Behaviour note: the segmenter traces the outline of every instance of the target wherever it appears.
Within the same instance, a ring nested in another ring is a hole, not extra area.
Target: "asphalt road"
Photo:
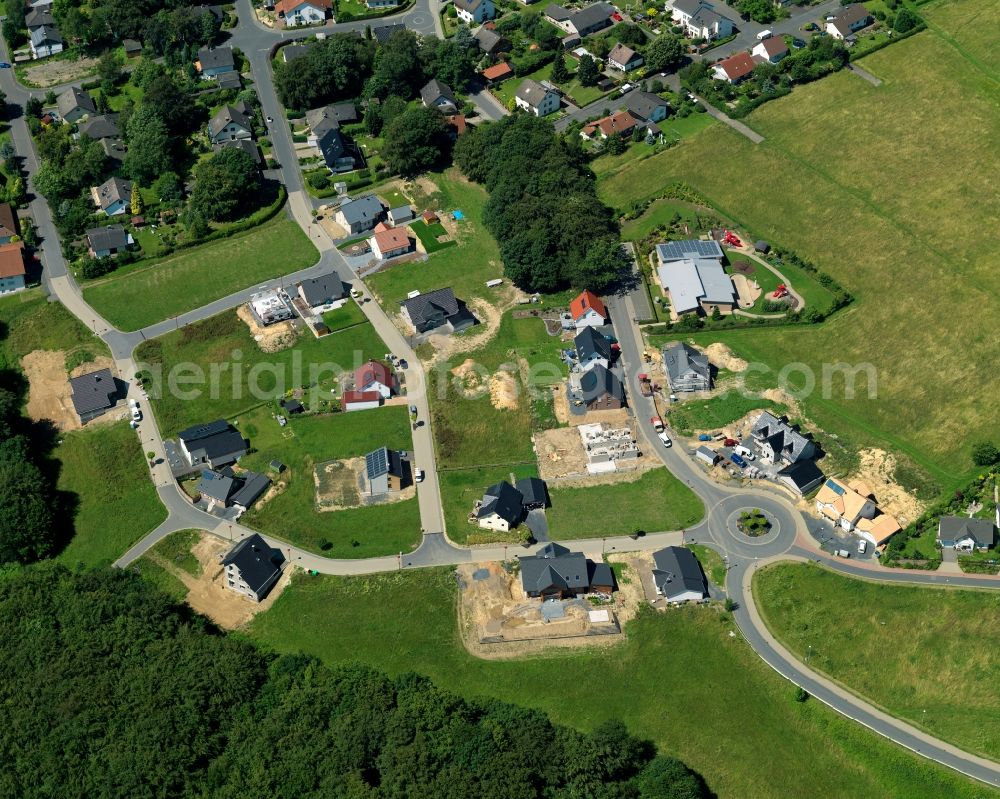
[[[620,537],[564,542],[595,557],[606,551],[653,550],[669,544],[698,541],[714,547],[728,559],[728,593],[739,602],[735,617],[749,645],[778,672],[836,710],[913,751],[989,784],[1000,785],[1000,766],[961,751],[883,713],[804,666],[773,640],[757,613],[750,587],[752,572],[758,565],[786,557],[808,558],[855,577],[907,583],[992,588],[1000,587],[1000,580],[889,571],[842,562],[796,544],[809,540],[803,517],[787,500],[770,491],[726,488],[711,481],[680,447],[663,448],[651,426],[652,404],[639,393],[635,375],[642,370],[641,341],[629,296],[611,298],[609,302],[630,384],[629,391],[638,426],[649,450],[657,452],[668,468],[703,500],[707,509],[705,520],[690,530],[648,534],[640,538]],[[295,565],[325,573],[362,574],[405,568],[503,559],[532,551],[534,547],[491,546],[473,549],[456,547],[445,537],[424,378],[418,359],[377,303],[369,302],[361,306],[390,349],[410,361],[406,379],[410,402],[417,405],[425,424],[414,432],[415,461],[428,474],[418,491],[424,537],[415,552],[362,560],[334,560],[302,551],[275,537],[264,536]],[[109,343],[121,374],[127,377],[136,370],[131,351],[143,338],[163,334],[176,325],[200,320],[243,302],[250,290],[239,292],[203,308],[133,334],[115,330],[86,304],[62,257],[49,207],[38,197],[30,203],[42,241],[43,282],[82,321]],[[170,517],[126,553],[116,563],[124,568],[167,534],[183,528],[201,528],[232,540],[255,532],[238,524],[228,524],[193,507],[169,473],[155,419],[146,402],[146,417],[137,431],[145,450],[152,450],[159,460],[150,473]],[[346,282],[360,282],[324,233],[312,230],[312,204],[304,191],[287,124],[270,130],[275,153],[282,167],[280,175],[288,191],[290,213],[320,248],[321,260],[302,275],[334,268]],[[283,120],[276,98],[267,57],[272,44],[279,39],[313,35],[314,29],[291,33],[271,32],[251,19],[249,0],[239,0],[240,25],[232,34],[232,43],[240,47],[249,59],[264,113]],[[739,534],[734,522],[740,510],[760,507],[771,519],[772,531],[760,539],[749,539]],[[10,120],[13,142],[30,175],[37,170],[37,158],[23,118]],[[436,5],[422,0],[397,18],[423,32],[433,33],[437,22]],[[1,70],[0,85],[10,103],[22,105],[30,93],[16,83],[12,70]],[[808,18],[824,13],[821,6],[810,9]],[[349,29],[370,24],[362,21],[337,28]],[[144,399],[134,386],[129,395]],[[733,50],[747,46],[736,41]],[[771,29],[783,31],[780,23]]]

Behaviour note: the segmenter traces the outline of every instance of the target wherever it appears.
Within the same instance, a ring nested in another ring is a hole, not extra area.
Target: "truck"
[[[741,456],[734,452],[729,456],[733,463],[741,468],[745,468],[748,464]]]
[[[655,415],[650,418],[651,424],[658,433],[664,430],[664,423],[659,415]]]
[[[650,397],[653,393],[653,387],[648,374],[643,373],[638,375],[639,385],[641,395],[645,397]]]

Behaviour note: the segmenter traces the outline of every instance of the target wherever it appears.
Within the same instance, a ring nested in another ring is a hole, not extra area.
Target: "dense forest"
[[[656,755],[652,745],[631,737],[621,723],[609,722],[588,735],[552,724],[543,713],[491,700],[466,700],[438,689],[429,680],[410,673],[394,679],[358,664],[330,669],[309,656],[269,656],[247,641],[223,634],[185,606],[177,606],[133,573],[111,570],[73,572],[50,563],[8,571],[0,581],[0,650],[6,670],[0,689],[5,722],[0,727],[0,796],[32,797],[218,797],[225,799],[260,797],[444,798],[693,799],[707,795],[702,781],[677,760]]]
[[[586,156],[573,139],[573,144],[556,135],[550,122],[519,112],[496,123],[479,125],[460,139],[455,148],[455,161],[467,177],[484,185],[490,195],[483,213],[484,223],[498,241],[507,277],[524,290],[549,292],[568,287],[602,291],[619,279],[630,266],[621,248],[613,212],[598,199],[593,175],[586,166]]]

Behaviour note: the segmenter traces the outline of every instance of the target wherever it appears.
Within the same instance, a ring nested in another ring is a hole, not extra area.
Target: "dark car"
[[[797,49],[801,49],[806,46],[806,42],[802,39],[794,38],[791,44],[792,48]]]

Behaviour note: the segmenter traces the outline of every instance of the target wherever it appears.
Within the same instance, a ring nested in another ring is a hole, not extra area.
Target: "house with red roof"
[[[507,62],[500,62],[483,70],[482,75],[490,85],[503,81],[514,76],[514,71]]]
[[[570,302],[570,315],[577,330],[586,327],[598,327],[606,325],[608,318],[606,307],[599,297],[589,290],[585,290]]]
[[[324,22],[327,14],[332,8],[332,0],[277,0],[274,7],[275,14],[284,21],[285,27],[294,27],[302,25],[316,24]]]
[[[585,126],[581,131],[580,135],[584,138],[591,139],[595,138],[606,139],[616,135],[620,137],[630,136],[639,122],[629,111],[620,111],[598,120]]]
[[[395,384],[395,379],[389,367],[381,362],[371,360],[359,367],[354,374],[354,391],[359,392],[375,392],[383,399],[387,399],[392,395]]]
[[[718,80],[723,80],[733,84],[739,83],[750,75],[757,64],[748,52],[742,51],[720,61],[712,67],[713,77]]]
[[[20,241],[0,245],[0,294],[4,294],[25,288],[26,282],[26,271],[24,257],[24,243]]]
[[[341,402],[342,408],[345,412],[379,408],[383,397],[376,391],[360,391],[350,390],[343,392]]]
[[[374,235],[369,239],[372,252],[377,258],[388,259],[409,253],[413,248],[413,241],[409,238],[407,227],[390,227],[381,222],[375,229]]]

